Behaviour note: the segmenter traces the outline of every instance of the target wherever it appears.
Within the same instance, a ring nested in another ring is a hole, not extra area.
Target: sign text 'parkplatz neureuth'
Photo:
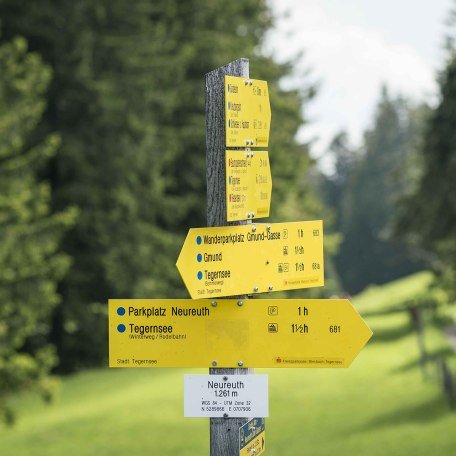
[[[243,300],[225,299],[213,300],[120,300],[109,300],[109,367],[297,367],[313,368],[318,367],[348,367],[371,336],[371,331],[347,299],[273,299]]]

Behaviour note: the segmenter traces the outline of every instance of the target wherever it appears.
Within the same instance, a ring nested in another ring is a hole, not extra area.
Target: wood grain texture
[[[206,76],[206,156],[207,190],[207,226],[243,225],[247,221],[233,222],[227,223],[226,216],[226,194],[225,155],[226,146],[225,135],[225,107],[224,76],[228,75],[249,78],[249,59],[242,58],[210,72]]]
[[[248,421],[248,418],[226,418],[210,418],[210,456],[239,456],[239,428]],[[209,374],[220,375],[245,375],[253,373],[253,369],[237,368],[215,368],[209,370]]]
[[[247,220],[227,223],[226,210],[226,189],[225,156],[226,145],[225,136],[225,107],[224,76],[228,75],[249,78],[249,59],[242,58],[212,71],[206,75],[206,161],[207,195],[207,227],[246,224]],[[247,422],[247,418],[226,418],[210,418],[210,456],[239,456],[239,428]],[[253,369],[237,368],[211,368],[209,373],[215,375],[230,375],[239,374],[244,375],[253,373]]]

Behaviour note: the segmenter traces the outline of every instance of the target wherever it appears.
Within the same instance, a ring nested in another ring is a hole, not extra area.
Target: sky
[[[283,83],[289,86],[301,87],[310,81],[317,82],[319,86],[318,95],[306,109],[305,114],[310,124],[303,127],[298,136],[301,141],[312,141],[312,153],[324,171],[331,172],[331,161],[325,152],[333,136],[342,129],[348,131],[352,144],[359,145],[364,130],[370,127],[382,84],[386,84],[393,95],[402,94],[417,102],[423,100],[435,104],[437,91],[436,76],[443,64],[445,56],[443,44],[447,28],[445,24],[453,0],[268,0],[276,17],[276,28],[269,34],[265,47],[279,61],[284,61],[304,51],[293,77]]]

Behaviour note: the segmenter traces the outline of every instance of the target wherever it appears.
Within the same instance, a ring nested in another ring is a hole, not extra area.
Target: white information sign
[[[184,417],[258,417],[263,418],[268,417],[268,375],[184,375]]]

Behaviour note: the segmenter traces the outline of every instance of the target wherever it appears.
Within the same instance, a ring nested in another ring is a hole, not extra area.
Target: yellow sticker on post
[[[272,182],[268,151],[265,150],[255,151],[226,150],[226,199],[227,221],[234,221],[257,218],[268,217],[270,211]]]
[[[258,418],[253,418],[239,428],[239,456],[258,456],[262,454],[266,451],[265,438],[265,419],[257,417]]]
[[[268,85],[266,81],[230,76],[225,76],[225,115],[226,147],[267,147],[269,143],[269,136],[271,117],[271,111],[270,107]]]

